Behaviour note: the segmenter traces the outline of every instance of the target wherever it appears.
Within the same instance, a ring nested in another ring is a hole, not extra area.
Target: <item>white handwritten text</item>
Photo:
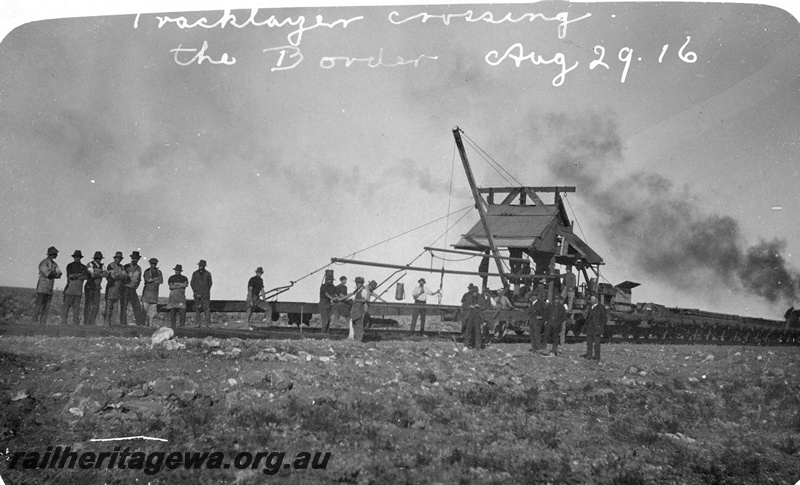
[[[399,20],[397,18],[400,14],[394,10],[390,13],[388,18],[391,23],[398,25],[417,19],[424,23],[431,19],[440,20],[446,25],[450,25],[451,20],[454,18],[459,19],[463,18],[466,22],[484,22],[494,24],[499,24],[507,22],[514,23],[525,21],[532,22],[538,18],[547,21],[559,21],[558,30],[558,39],[565,39],[567,32],[567,26],[571,23],[590,17],[592,13],[588,13],[581,17],[569,21],[569,12],[561,12],[552,17],[548,17],[543,14],[535,13],[525,13],[515,18],[511,13],[507,13],[504,17],[496,20],[491,12],[485,12],[476,17],[471,9],[465,12],[456,14],[449,14],[435,15],[424,12]]]
[[[239,24],[237,17],[229,9],[225,9],[222,15],[216,22],[210,23],[206,17],[202,17],[192,22],[182,16],[173,18],[168,16],[157,16],[159,29],[168,24],[173,24],[182,29],[188,29],[199,27],[207,29],[222,28],[229,25],[240,29],[250,25],[256,27],[266,26],[272,28],[279,28],[289,25],[296,28],[287,35],[287,39],[292,46],[299,46],[305,32],[321,27],[334,28],[338,26],[345,28],[351,23],[358,20],[364,20],[363,15],[346,19],[338,19],[332,22],[325,22],[322,14],[315,17],[316,24],[305,25],[307,20],[303,15],[295,18],[287,17],[280,20],[273,15],[266,19],[260,21],[256,20],[259,8],[252,8],[248,19]],[[134,25],[138,27],[138,14]]]
[[[533,51],[529,54],[524,54],[524,48],[521,43],[516,43],[508,48],[504,54],[500,56],[498,50],[491,51],[485,56],[485,60],[489,65],[496,66],[509,57],[515,62],[516,67],[520,67],[523,61],[530,60],[534,65],[554,63],[561,67],[561,72],[552,80],[552,85],[557,87],[562,85],[566,74],[577,67],[579,63],[575,62],[571,67],[567,68],[564,53],[556,53],[550,60],[546,60],[540,55],[536,55]]]

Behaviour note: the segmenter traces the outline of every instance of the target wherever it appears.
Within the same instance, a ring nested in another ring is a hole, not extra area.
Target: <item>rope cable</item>
[[[395,236],[391,237],[367,247],[356,251],[345,257],[340,259],[352,258],[355,255],[373,248],[397,238],[401,237],[424,227],[432,224],[444,219],[450,215],[448,214],[447,216],[443,216],[434,220],[428,222],[409,230]],[[470,205],[456,211],[453,214],[464,211],[474,206]]]
[[[577,225],[583,239],[588,245],[588,240],[585,235],[580,224],[576,215],[567,197],[567,193],[563,194],[562,198],[567,201],[567,205],[568,205],[571,213],[576,224]]]
[[[518,186],[523,187],[523,184],[518,180],[499,163],[484,150],[473,140],[464,132],[464,137],[468,140],[471,146],[486,160],[487,158],[509,176]],[[501,175],[506,181],[510,183],[506,177],[501,174]]]

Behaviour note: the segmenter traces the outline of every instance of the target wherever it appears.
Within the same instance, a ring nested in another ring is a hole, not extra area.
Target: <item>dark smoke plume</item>
[[[730,217],[705,213],[695,195],[686,187],[676,187],[672,181],[658,174],[641,172],[622,175],[622,145],[613,116],[594,113],[578,117],[557,114],[544,117],[544,140],[552,140],[547,163],[560,182],[578,185],[582,197],[596,206],[603,237],[620,250],[624,257],[648,274],[677,288],[702,291],[709,280],[734,291],[754,294],[772,303],[794,304],[800,288],[800,273],[788,267],[781,253],[786,246],[783,240],[765,241],[745,249],[738,222]]]

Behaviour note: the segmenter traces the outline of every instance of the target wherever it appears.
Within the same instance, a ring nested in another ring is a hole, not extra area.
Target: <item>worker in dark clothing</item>
[[[539,290],[535,293],[534,300],[529,308],[529,327],[531,346],[531,351],[536,352],[544,348],[542,341],[543,326],[547,304],[545,297],[543,292]]]
[[[328,333],[333,309],[333,300],[338,296],[336,284],[334,286],[334,281],[333,274],[326,274],[324,281],[320,288],[319,297],[320,327],[323,333]]]
[[[461,301],[463,310],[466,315],[464,322],[465,327],[464,336],[464,342],[465,348],[483,349],[484,345],[481,333],[481,329],[483,321],[481,312],[486,306],[486,301],[483,296],[479,294],[477,286],[470,283],[468,287],[468,292],[464,294]]]
[[[587,351],[582,357],[591,360],[600,360],[600,347],[601,341],[608,318],[606,309],[604,305],[600,304],[596,295],[590,296],[590,303],[585,326],[586,333]]]
[[[249,323],[253,312],[255,309],[264,298],[264,283],[262,278],[263,272],[263,267],[258,267],[255,271],[255,276],[251,277],[248,282],[247,296],[246,299],[246,323]]]
[[[552,344],[552,351],[545,351],[540,354],[546,356],[554,355],[558,355],[558,347],[560,339],[561,328],[569,317],[564,306],[562,297],[557,293],[545,310],[545,334],[544,339],[545,345],[549,340]]]
[[[195,322],[199,327],[203,325],[200,319],[201,310],[204,313],[206,326],[210,326],[211,322],[210,299],[210,290],[213,283],[211,273],[205,269],[207,264],[205,260],[200,260],[198,264],[198,270],[193,273],[190,284],[192,288],[195,308]]]

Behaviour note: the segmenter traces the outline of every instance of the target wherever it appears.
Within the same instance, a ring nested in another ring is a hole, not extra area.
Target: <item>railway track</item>
[[[259,339],[326,339],[341,340],[348,336],[348,328],[332,328],[328,334],[322,333],[319,328],[309,327],[265,325],[255,325],[250,329],[242,329],[218,327],[202,327],[186,326],[175,329],[175,336],[182,338],[197,338],[202,339],[207,337],[222,338]],[[124,326],[95,326],[53,325],[41,326],[29,324],[0,324],[0,336],[38,336],[84,338],[109,337],[137,338],[150,336],[158,328],[132,325]],[[365,331],[365,341],[392,341],[396,340],[417,341],[432,339],[461,342],[461,332],[447,331],[426,331],[422,337],[418,333],[410,337],[408,330],[391,329],[374,327]],[[692,340],[613,336],[605,339],[603,343],[622,343],[672,345],[734,345],[791,346],[797,343],[780,343],[756,344],[733,340],[700,339]],[[499,338],[492,336],[490,343],[527,343],[531,340],[527,334],[521,335],[511,333]],[[566,343],[580,343],[585,341],[585,337],[568,335],[566,339]]]

